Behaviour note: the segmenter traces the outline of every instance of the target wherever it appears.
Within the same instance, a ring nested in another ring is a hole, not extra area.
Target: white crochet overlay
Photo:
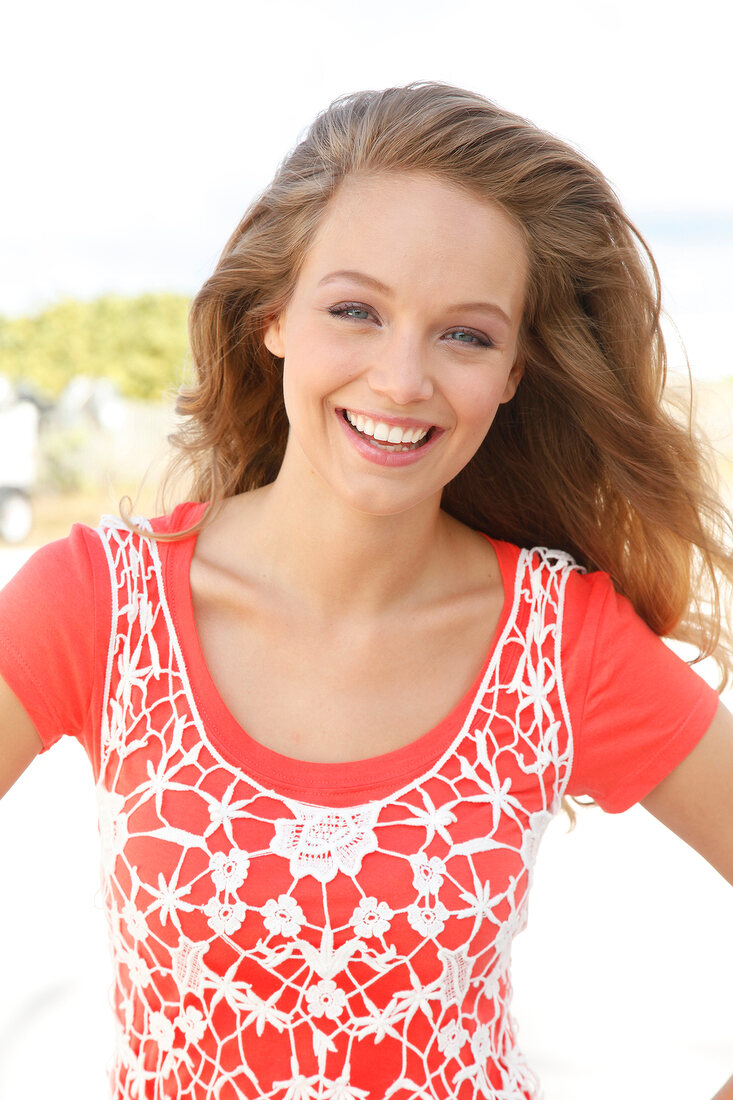
[[[520,554],[511,613],[464,728],[434,767],[390,795],[358,806],[327,807],[305,803],[263,786],[215,748],[197,711],[163,588],[160,558],[154,541],[131,535],[116,516],[103,516],[97,529],[108,556],[114,609],[103,709],[98,787],[104,894],[116,972],[114,997],[119,1026],[112,1081],[115,1098],[241,1098],[359,1100],[490,1097],[511,1100],[538,1096],[538,1084],[517,1047],[510,1005],[509,963],[512,939],[526,924],[528,890],[540,838],[560,803],[572,764],[572,741],[559,661],[563,595],[568,573],[577,566],[567,554],[540,548]],[[389,1088],[369,1088],[374,1066],[389,1076]]]

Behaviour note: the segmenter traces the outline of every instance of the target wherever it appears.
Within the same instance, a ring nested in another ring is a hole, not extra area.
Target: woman
[[[537,846],[549,821],[570,796],[589,795],[613,813],[640,801],[733,882],[733,720],[711,689],[661,642],[660,634],[691,641],[730,675],[730,635],[722,617],[733,565],[723,538],[730,525],[701,445],[661,406],[665,368],[656,267],[601,173],[565,144],[470,92],[428,83],[344,97],[323,113],[240,223],[191,309],[191,338],[196,378],[177,400],[184,422],[172,440],[193,476],[185,502],[153,520],[107,517],[37,552],[0,597],[4,786],[65,731],[83,740],[97,776],[105,897],[115,960],[119,1040],[111,1079],[114,1097],[504,1097],[535,1097],[539,1088],[515,1041],[508,957],[514,935],[523,928]],[[60,592],[52,615],[37,593]]]

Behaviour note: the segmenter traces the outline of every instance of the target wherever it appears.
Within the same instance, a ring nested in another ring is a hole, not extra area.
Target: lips
[[[343,408],[334,410],[344,431],[358,452],[370,461],[383,466],[404,466],[418,461],[432,448],[443,433],[443,429],[425,422],[407,418],[383,417],[379,414],[370,414],[351,409]],[[377,431],[386,438],[380,440],[377,436]],[[362,422],[362,430],[357,426]]]

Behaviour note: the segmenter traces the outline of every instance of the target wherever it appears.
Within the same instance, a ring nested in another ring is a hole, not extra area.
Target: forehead
[[[470,301],[478,292],[502,297],[513,314],[522,306],[527,269],[527,255],[520,229],[498,205],[483,199],[454,184],[421,173],[385,174],[345,178],[331,201],[301,271],[301,280],[311,282],[336,269],[356,269],[377,278],[397,291],[420,291],[427,298],[449,294],[452,301],[467,294]]]

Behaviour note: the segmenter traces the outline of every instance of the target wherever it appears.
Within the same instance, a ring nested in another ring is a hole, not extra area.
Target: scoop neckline
[[[224,759],[269,788],[296,795],[307,791],[315,803],[322,797],[352,805],[355,794],[377,791],[418,776],[437,761],[451,747],[476,701],[486,674],[496,655],[512,611],[517,548],[480,532],[495,548],[504,594],[502,608],[489,649],[475,678],[460,700],[440,722],[416,739],[396,749],[376,756],[345,762],[321,762],[305,761],[279,753],[256,740],[234,718],[217,689],[203,653],[194,616],[190,572],[198,532],[182,540],[155,544],[164,548],[163,577],[173,628],[195,706],[204,725],[205,736]],[[197,523],[209,503],[186,501],[176,506],[170,514],[152,523],[154,530],[179,530]]]

